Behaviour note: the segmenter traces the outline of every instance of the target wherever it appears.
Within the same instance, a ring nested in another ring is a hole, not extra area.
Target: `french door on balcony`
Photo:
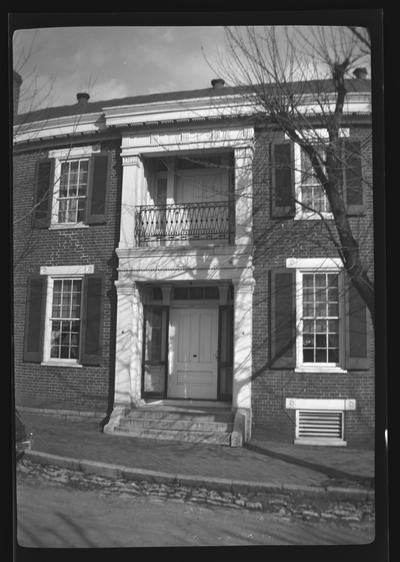
[[[228,233],[228,177],[219,170],[216,171],[212,170],[180,171],[176,177],[175,194],[175,200],[177,207],[175,221],[179,223],[183,238],[190,239],[219,238],[222,233]]]
[[[218,387],[218,308],[170,308],[169,352],[168,398],[200,399],[208,399],[213,400],[217,399]]]

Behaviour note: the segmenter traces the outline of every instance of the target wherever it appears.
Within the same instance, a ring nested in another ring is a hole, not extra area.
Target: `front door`
[[[168,397],[173,398],[200,399],[217,399],[217,362],[218,340],[218,308],[195,308],[188,309],[170,308],[170,315]]]

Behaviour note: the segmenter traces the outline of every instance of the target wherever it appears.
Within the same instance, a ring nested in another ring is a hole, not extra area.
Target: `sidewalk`
[[[206,486],[208,481],[216,485],[233,482],[274,489],[278,488],[309,491],[328,491],[335,489],[339,492],[365,496],[373,494],[374,468],[374,452],[369,450],[334,447],[300,446],[271,440],[262,432],[256,431],[249,443],[241,448],[153,440],[111,435],[102,432],[98,420],[90,418],[84,421],[71,421],[51,415],[40,414],[19,410],[27,429],[33,433],[32,460],[56,464],[58,459],[52,459],[51,455],[65,457],[57,462],[65,466],[78,467],[90,472],[91,466],[95,472],[107,475],[119,475],[125,471],[131,476],[144,479],[158,476],[162,479],[183,480],[189,483]],[[89,461],[80,465],[75,461]]]

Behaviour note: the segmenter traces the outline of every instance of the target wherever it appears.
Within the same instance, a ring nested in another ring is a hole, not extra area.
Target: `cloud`
[[[101,82],[95,83],[91,93],[91,100],[94,101],[112,99],[117,98],[121,98],[129,96],[130,94],[126,85],[120,81],[114,78]]]

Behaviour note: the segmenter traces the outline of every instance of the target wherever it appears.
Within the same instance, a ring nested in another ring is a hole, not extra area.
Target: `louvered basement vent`
[[[330,444],[345,445],[343,438],[343,411],[321,410],[297,410],[296,437],[296,442],[300,443],[321,444]]]

